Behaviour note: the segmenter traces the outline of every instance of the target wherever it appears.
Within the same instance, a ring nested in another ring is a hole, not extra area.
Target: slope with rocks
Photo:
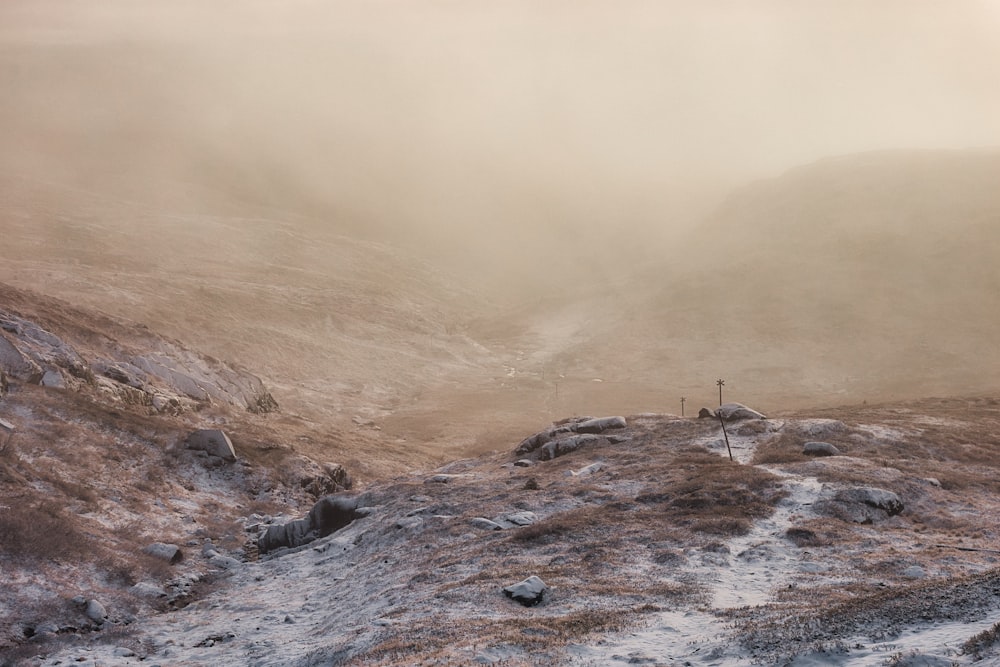
[[[718,422],[652,414],[604,420],[596,438],[549,461],[525,461],[524,450],[465,460],[369,485],[351,503],[365,510],[332,534],[234,568],[221,590],[177,611],[140,618],[127,634],[94,633],[38,661],[47,666],[70,660],[121,665],[140,659],[177,664],[261,665],[564,664],[746,664],[750,661],[878,665],[898,646],[931,659],[968,663],[975,656],[958,654],[955,647],[993,625],[1000,610],[995,546],[1000,495],[991,443],[1000,419],[1000,403],[991,397],[852,408],[728,422],[731,444],[739,461],[729,461]],[[539,605],[521,606],[502,591],[533,576],[546,585]],[[844,455],[818,459],[802,455],[803,443],[819,439],[835,444]],[[558,424],[527,444],[561,436]],[[979,654],[994,652],[982,635],[974,644]],[[253,519],[246,521],[252,535],[264,529]],[[122,649],[136,653],[135,658],[114,657]]]

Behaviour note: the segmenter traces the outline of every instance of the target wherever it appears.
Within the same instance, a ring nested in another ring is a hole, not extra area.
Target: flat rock
[[[489,519],[482,517],[475,517],[469,523],[474,527],[484,530],[493,531],[499,531],[504,529],[504,527],[498,523]]]

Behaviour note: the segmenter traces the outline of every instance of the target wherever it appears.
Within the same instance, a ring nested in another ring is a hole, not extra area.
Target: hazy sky
[[[462,248],[473,237],[488,243],[533,242],[615,228],[634,230],[685,223],[688,206],[716,188],[771,174],[824,156],[883,148],[959,148],[1000,145],[1000,0],[804,0],[651,2],[613,0],[208,0],[196,2],[125,0],[5,0],[0,5],[0,128],[7,171],[36,166],[68,179],[111,180],[122,174],[166,189],[165,181],[189,182],[207,190],[241,191],[288,210],[315,206],[340,220]]]

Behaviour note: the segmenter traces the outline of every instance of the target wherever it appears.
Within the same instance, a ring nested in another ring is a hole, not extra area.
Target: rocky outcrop
[[[359,498],[355,496],[338,495],[324,497],[314,505],[307,517],[280,525],[272,525],[259,537],[257,544],[259,553],[263,554],[283,548],[295,548],[331,534],[345,527],[366,513],[359,511]]]
[[[145,329],[100,316],[75,311],[64,304],[49,309],[60,314],[47,325],[22,314],[0,309],[0,371],[13,380],[52,387],[78,389],[93,387],[121,403],[149,407],[158,412],[179,412],[210,403],[228,404],[257,413],[276,411],[279,407],[258,377],[207,356],[198,354]],[[1,287],[19,300],[49,304],[52,300],[41,297],[31,299],[7,286]],[[89,319],[101,320],[102,330],[93,330],[79,324]]]
[[[224,431],[216,429],[201,429],[190,434],[184,442],[187,449],[203,451],[209,455],[217,457],[228,462],[235,462],[237,458],[234,448],[230,439]]]
[[[583,417],[556,424],[523,440],[514,452],[520,455],[536,452],[537,460],[550,460],[575,450],[586,444],[604,440],[620,443],[624,438],[618,435],[606,436],[606,431],[626,429],[627,423],[623,417],[609,417],[599,418]]]
[[[711,410],[704,407],[699,410],[698,417],[700,419],[712,419],[716,418],[715,413]]]

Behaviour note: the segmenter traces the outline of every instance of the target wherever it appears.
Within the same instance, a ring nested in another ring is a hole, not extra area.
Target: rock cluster
[[[610,435],[606,431],[625,429],[628,425],[623,416],[598,418],[584,417],[570,420],[552,426],[523,440],[515,450],[517,455],[534,454],[537,460],[545,461],[553,459],[578,449],[585,445],[603,441],[617,443],[627,440],[626,436],[614,434]]]
[[[126,404],[147,406],[158,412],[176,413],[214,402],[232,405],[257,413],[270,412],[278,409],[278,405],[258,377],[206,356],[197,354],[173,342],[137,328],[127,333],[143,341],[144,351],[140,353],[129,350],[125,342],[98,335],[85,336],[86,332],[80,333],[76,342],[64,339],[35,322],[0,308],[0,372],[12,380],[56,388],[93,387]],[[89,362],[80,351],[84,345],[91,347]]]

